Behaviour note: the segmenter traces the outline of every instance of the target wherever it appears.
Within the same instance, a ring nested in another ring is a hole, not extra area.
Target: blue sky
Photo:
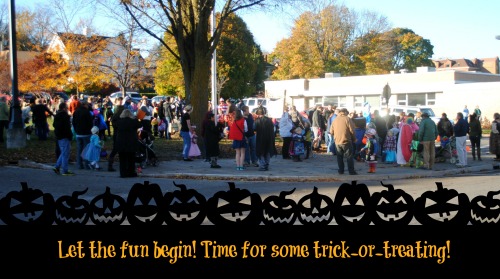
[[[488,58],[500,56],[500,40],[496,40],[495,36],[500,35],[500,0],[421,0],[417,1],[401,0],[340,0],[336,3],[342,3],[357,11],[370,10],[386,16],[392,27],[402,27],[411,29],[417,34],[430,41],[434,48],[433,59],[452,58]],[[272,15],[268,13],[249,12],[241,14],[257,42],[265,52],[271,52],[278,41],[289,36],[290,30],[294,19],[281,15]],[[43,0],[16,0],[16,7],[28,4],[48,2]],[[2,0],[7,4],[9,0]]]
[[[500,0],[421,0],[417,1],[401,0],[345,0],[339,2],[357,11],[370,10],[386,16],[392,27],[402,27],[411,29],[417,34],[430,41],[434,48],[433,59],[450,58],[488,58],[500,56],[500,40],[496,40],[495,36],[500,34]],[[260,13],[242,15],[256,41],[261,47],[263,51],[271,52],[278,41],[289,36],[290,25],[294,23],[285,17],[274,17]]]

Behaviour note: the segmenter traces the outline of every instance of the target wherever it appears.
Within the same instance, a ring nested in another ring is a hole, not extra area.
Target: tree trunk
[[[193,111],[191,114],[191,124],[196,126],[198,135],[200,132],[203,119],[208,109],[208,97],[209,91],[206,85],[210,83],[209,82],[210,63],[207,63],[204,58],[196,59],[194,70],[189,74],[190,80],[186,80],[186,99],[186,103],[193,105]]]

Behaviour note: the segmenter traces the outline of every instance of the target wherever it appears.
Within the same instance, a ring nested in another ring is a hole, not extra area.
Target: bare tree
[[[70,33],[75,32],[75,28],[81,28],[86,27],[94,29],[93,27],[93,23],[95,12],[90,9],[95,9],[95,0],[50,0],[49,5],[52,9],[54,13],[54,17],[56,25],[57,30],[64,32]],[[87,18],[80,17],[82,14],[91,15]]]
[[[140,46],[144,41],[141,35],[144,32],[139,28],[137,23],[126,10],[123,5],[116,5],[116,1],[110,0],[96,0],[104,17],[112,20],[113,31],[118,34],[113,40],[109,40],[110,44],[107,51],[104,55],[108,55],[108,59],[105,59],[106,63],[102,63],[99,67],[103,72],[112,77],[114,82],[118,84],[124,94],[129,89],[145,86],[149,80],[146,68],[146,62],[142,56]]]

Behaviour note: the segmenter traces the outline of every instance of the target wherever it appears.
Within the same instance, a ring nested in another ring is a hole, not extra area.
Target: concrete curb
[[[340,182],[356,180],[363,180],[367,181],[380,180],[415,179],[424,178],[441,177],[474,172],[489,171],[493,169],[493,164],[484,164],[482,165],[468,167],[435,171],[422,170],[418,172],[390,173],[386,174],[379,173],[371,174],[359,174],[354,176],[346,174],[342,175],[335,174],[329,175],[316,175],[312,176],[294,175],[277,175],[260,173],[254,174],[211,174],[189,173],[142,173],[140,177],[162,178],[171,179],[184,179],[207,180],[253,181],[260,182],[329,182],[331,181]],[[26,160],[20,160],[17,165],[11,165],[13,166],[40,169],[51,170],[53,166]],[[101,171],[93,174],[105,177],[117,174],[115,172]]]
[[[277,182],[279,181],[284,182],[318,182],[341,181],[364,180],[386,180],[409,179],[427,178],[436,177],[441,177],[467,173],[492,170],[492,166],[486,164],[484,165],[438,171],[427,171],[423,169],[421,173],[387,174],[375,174],[369,175],[359,174],[354,176],[350,175],[337,175],[305,176],[290,176],[258,175],[230,175],[210,174],[210,175],[194,173],[172,174],[142,174],[141,177],[167,178],[170,179],[186,179],[221,180],[242,181]]]

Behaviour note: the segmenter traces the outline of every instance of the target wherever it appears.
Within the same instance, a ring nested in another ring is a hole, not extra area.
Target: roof
[[[433,60],[436,70],[445,70],[449,69],[467,71],[474,71],[487,73],[498,74],[497,66],[498,64],[498,57],[494,57],[492,58],[479,58],[469,59],[465,58],[451,59],[445,59]]]
[[[106,46],[110,38],[112,37],[101,36],[95,35],[88,36],[80,34],[68,33],[58,32],[57,35],[65,46],[67,46],[69,42],[77,42],[78,44],[79,45],[85,47],[83,48],[88,48],[88,51],[96,51],[100,45],[103,46],[102,43],[106,41]]]

